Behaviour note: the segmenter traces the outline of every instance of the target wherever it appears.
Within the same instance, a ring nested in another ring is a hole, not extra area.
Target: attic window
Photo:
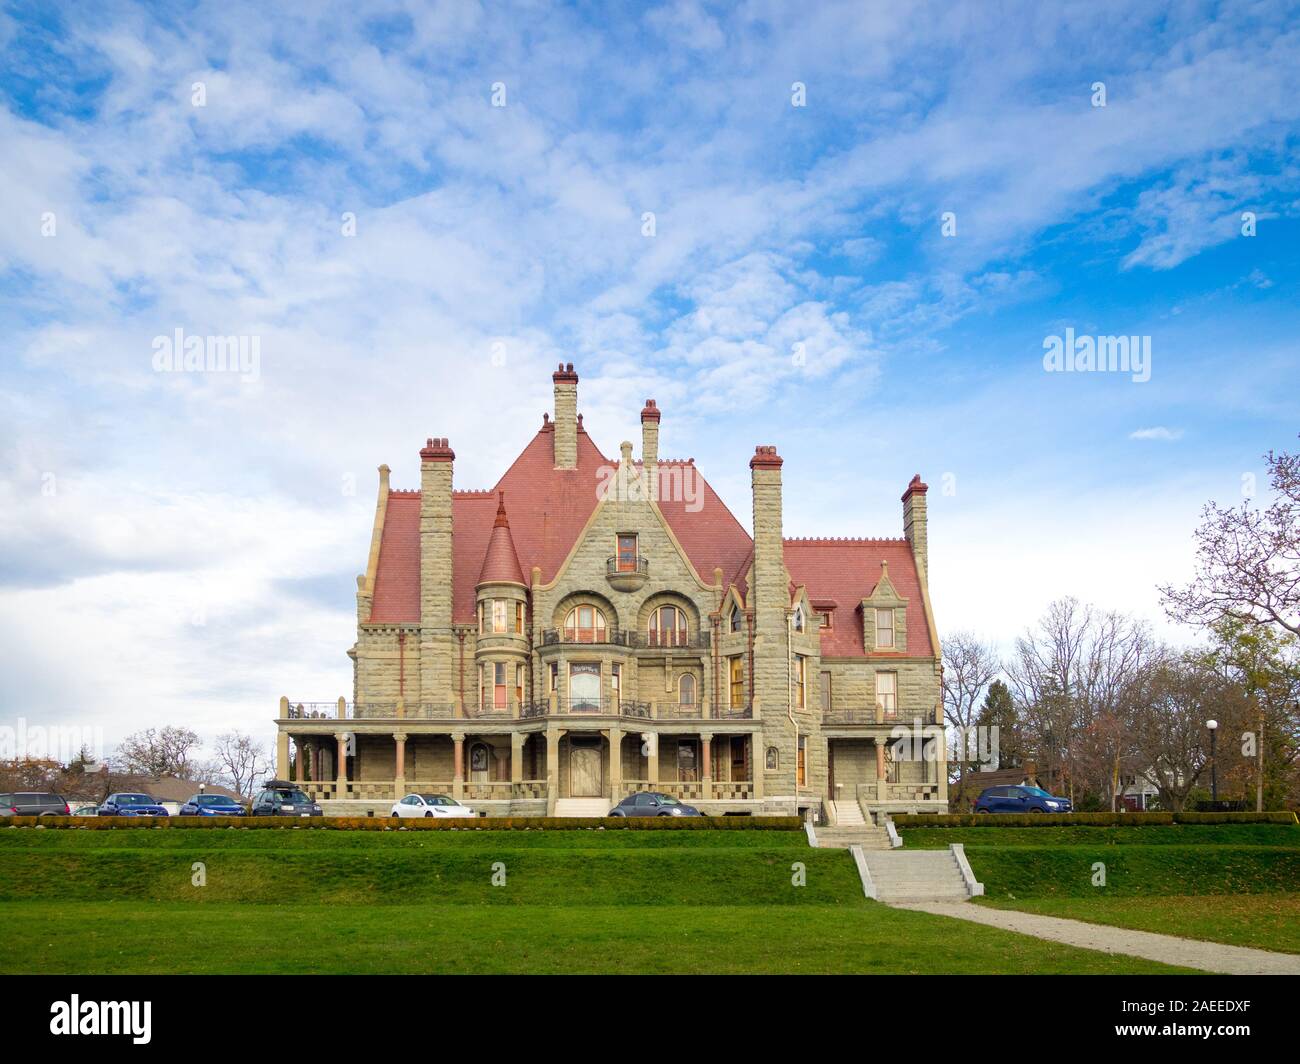
[[[833,613],[830,611],[824,611],[819,616],[819,627],[822,629],[833,629]]]
[[[741,611],[738,606],[733,606],[730,612],[729,623],[730,632],[740,632],[742,624]]]
[[[894,613],[893,609],[882,608],[875,611],[876,623],[876,637],[875,644],[877,649],[889,649],[895,646],[894,632]]]
[[[803,632],[805,627],[804,611],[801,605],[795,608],[793,624],[795,632]]]

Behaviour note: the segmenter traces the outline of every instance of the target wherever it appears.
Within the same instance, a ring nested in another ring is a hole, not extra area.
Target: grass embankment
[[[28,828],[0,832],[0,972],[142,972],[821,972],[1149,972],[1174,970],[1132,958],[1072,949],[992,929],[867,902],[847,851],[808,849],[801,832],[493,832],[131,831],[43,831]],[[195,862],[205,865],[207,886],[192,886]],[[804,866],[806,886],[793,886],[794,863]]]
[[[964,844],[975,875],[986,885],[983,904],[1216,942],[1300,953],[1300,826],[1262,824],[1176,824],[1164,826],[1102,827],[1079,826],[911,828],[903,832],[906,847],[940,848],[956,841]],[[1104,881],[1099,875],[1098,864],[1104,865]]]

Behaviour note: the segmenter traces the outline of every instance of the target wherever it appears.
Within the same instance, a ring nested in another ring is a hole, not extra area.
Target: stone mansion
[[[751,461],[752,537],[689,461],[659,458],[660,410],[651,399],[641,411],[641,458],[626,441],[617,460],[606,457],[588,435],[577,409],[578,375],[570,363],[554,372],[554,410],[492,490],[468,491],[453,486],[454,453],[446,438],[431,438],[421,452],[420,490],[394,490],[382,465],[369,557],[358,583],[352,698],[321,704],[280,699],[276,768],[321,800],[387,803],[411,791],[447,793],[478,809],[501,814],[599,814],[631,792],[667,791],[709,813],[813,814],[834,820],[848,805],[866,814],[947,809],[947,780],[940,700],[940,651],[927,580],[927,486],[914,476],[902,496],[903,538],[785,539],[782,530],[782,460],[774,446],[757,446]]]

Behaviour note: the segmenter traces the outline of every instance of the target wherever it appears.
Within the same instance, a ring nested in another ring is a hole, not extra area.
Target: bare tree
[[[1136,695],[1131,723],[1133,747],[1142,767],[1136,772],[1157,788],[1163,808],[1176,812],[1182,811],[1190,793],[1206,774],[1209,761],[1206,721],[1217,717],[1226,730],[1247,713],[1243,690],[1217,674],[1202,655],[1169,655],[1147,669]]]
[[[958,769],[957,788],[962,786],[967,765],[971,759],[967,739],[976,723],[981,701],[990,683],[1001,673],[1001,664],[994,648],[969,632],[957,632],[946,637],[943,644],[942,692],[945,719],[958,736],[953,748]]]
[[[1016,642],[1015,655],[1006,668],[1040,766],[1051,780],[1062,774],[1109,798],[1112,809],[1118,799],[1121,769],[1129,750],[1127,718],[1131,710],[1132,689],[1156,648],[1146,625],[1119,613],[1101,612],[1070,597],[1052,603],[1037,626]]]
[[[1300,455],[1269,452],[1265,459],[1275,500],[1263,510],[1244,502],[1238,509],[1224,509],[1211,501],[1202,511],[1202,522],[1195,534],[1197,554],[1195,578],[1183,589],[1165,585],[1160,587],[1166,612],[1178,620],[1210,626],[1226,617],[1249,626],[1275,625],[1300,636]]]
[[[126,773],[156,777],[173,776],[184,779],[191,778],[192,759],[199,742],[197,734],[188,728],[166,726],[160,729],[150,728],[127,737],[119,746],[117,754],[121,767]]]
[[[216,744],[216,768],[221,780],[243,797],[251,798],[257,782],[271,770],[272,762],[266,748],[249,736],[235,730],[217,737]]]

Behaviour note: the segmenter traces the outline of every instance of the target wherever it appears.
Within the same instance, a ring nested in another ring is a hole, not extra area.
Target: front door
[[[570,797],[601,797],[604,793],[600,746],[595,743],[575,743],[571,746],[570,761]]]

